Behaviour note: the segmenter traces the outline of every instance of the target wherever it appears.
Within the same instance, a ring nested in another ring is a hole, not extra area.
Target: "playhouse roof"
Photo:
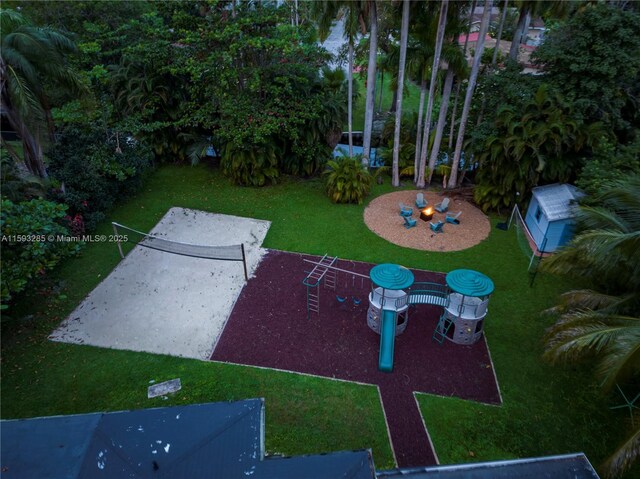
[[[370,278],[373,283],[383,288],[391,290],[400,290],[408,287],[412,285],[414,281],[414,275],[410,270],[402,266],[395,264],[381,264],[372,268],[370,272]]]
[[[466,269],[459,269],[449,272],[446,276],[446,282],[450,289],[465,296],[478,297],[488,296],[494,291],[494,284],[490,278],[479,272]]]
[[[579,189],[572,185],[566,184],[554,184],[537,187],[532,190],[533,196],[536,198],[548,221],[553,221],[562,220],[571,217],[573,213],[574,205],[575,201],[585,195]]]

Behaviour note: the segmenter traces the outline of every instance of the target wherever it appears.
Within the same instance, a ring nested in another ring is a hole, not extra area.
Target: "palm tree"
[[[456,119],[457,115],[457,111],[459,96],[461,88],[461,82],[457,82],[456,91],[452,113],[451,117],[451,121],[449,137],[449,144],[448,146],[450,150],[453,145],[453,140],[454,136]],[[476,4],[476,0],[472,0],[471,6],[463,49],[463,54],[466,60],[466,55],[468,44],[469,37],[471,34],[471,30],[473,25],[473,21]]]
[[[502,13],[496,38],[496,43],[492,59],[491,67],[494,68],[496,64],[502,33],[507,14],[508,10],[508,0],[504,0],[502,7]]]
[[[392,178],[392,185],[396,187],[400,186],[399,170],[398,165],[400,142],[400,134],[402,114],[402,104],[404,84],[404,80],[409,24],[409,14],[410,0],[403,0],[400,48],[397,95],[395,122],[393,155]]]
[[[65,55],[75,51],[75,46],[71,40],[54,30],[34,26],[21,13],[8,9],[0,9],[0,25],[1,31],[0,54],[1,114],[21,139],[24,155],[24,164],[31,174],[44,178],[48,177],[43,158],[43,144],[53,136],[53,124],[50,112],[50,106],[44,86],[44,81],[78,92],[82,90],[79,81],[65,61]]]
[[[571,8],[571,2],[560,0],[548,0],[544,1],[536,0],[519,0],[518,4],[519,12],[519,16],[516,28],[510,49],[509,58],[515,61],[519,60],[518,59],[520,45],[526,37],[528,26],[531,18],[543,14],[558,18],[562,18],[566,16]]]
[[[424,106],[427,90],[427,77],[429,73],[434,49],[432,38],[435,37],[437,30],[436,22],[432,21],[433,16],[431,10],[433,3],[427,2],[419,6],[425,5],[428,8],[417,10],[412,17],[417,18],[414,24],[415,28],[410,36],[410,41],[407,51],[407,67],[411,75],[416,81],[420,83],[420,91],[418,115],[416,130],[416,136],[414,162],[414,184],[417,180],[420,159],[422,122],[424,110]]]
[[[640,176],[636,175],[611,186],[596,199],[598,207],[583,206],[578,209],[576,219],[579,232],[568,246],[542,263],[542,270],[583,280],[589,278],[592,288],[573,291],[564,294],[560,304],[549,311],[559,315],[559,320],[547,331],[545,358],[553,362],[581,359],[594,356],[600,358],[596,371],[604,391],[610,391],[615,384],[637,380],[640,373]],[[607,475],[612,477],[628,468],[640,454],[640,423],[604,464]]]
[[[452,165],[448,185],[449,188],[454,188],[457,184],[457,174],[461,155],[464,136],[474,90],[479,72],[480,62],[484,48],[484,42],[488,29],[493,0],[485,1],[482,19],[471,71],[460,121]]]
[[[516,29],[515,29],[510,49],[509,56],[511,60],[517,61],[518,59],[520,45],[522,42],[522,38],[526,36],[525,26],[528,22],[527,19],[531,14],[533,10],[539,2],[531,0],[521,0],[519,7],[519,15]]]
[[[444,45],[442,55],[446,62],[446,74],[441,98],[439,115],[429,161],[429,176],[428,181],[430,183],[440,151],[440,146],[444,133],[450,97],[452,91],[453,81],[454,77],[463,78],[467,75],[468,67],[466,59],[457,44],[448,44]]]
[[[431,80],[429,90],[429,94],[424,123],[424,131],[422,135],[420,161],[417,181],[416,186],[423,189],[425,185],[425,173],[427,153],[429,141],[431,122],[431,117],[433,108],[435,89],[440,62],[441,53],[444,37],[446,25],[448,5],[448,0],[442,0],[439,17],[437,34],[431,74]]]
[[[429,167],[428,183],[430,183],[435,167],[439,155],[442,138],[448,110],[448,105],[452,89],[454,76],[454,71],[447,66],[444,84],[442,90],[440,109],[430,156],[429,159]]]
[[[370,27],[369,44],[369,54],[367,74],[367,87],[365,105],[365,120],[363,136],[363,153],[362,162],[364,166],[368,166],[369,162],[374,112],[374,99],[377,58],[377,11],[376,0],[367,0],[367,6],[369,14]]]
[[[349,152],[349,157],[353,156],[353,130],[352,126],[353,108],[353,76],[354,48],[355,40],[358,34],[358,29],[360,26],[361,34],[365,33],[363,14],[360,2],[354,1],[342,1],[329,0],[331,1],[316,2],[312,5],[314,9],[313,14],[317,19],[318,23],[318,28],[320,41],[323,42],[327,37],[330,31],[332,23],[341,10],[344,14],[344,26],[343,34],[348,43],[348,69],[347,73],[348,91],[348,102],[347,113]]]

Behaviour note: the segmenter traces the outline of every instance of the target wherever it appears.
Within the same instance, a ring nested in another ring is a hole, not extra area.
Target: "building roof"
[[[537,187],[532,190],[533,195],[537,200],[548,221],[554,221],[566,219],[572,216],[576,201],[584,195],[579,189],[572,185],[566,184],[554,184]]]
[[[468,42],[478,42],[479,36],[479,32],[473,32],[475,33],[470,33],[468,36]],[[458,38],[458,42],[461,46],[465,42],[467,38],[467,34],[460,34]],[[487,34],[486,36],[485,34],[485,41],[490,40],[491,40],[491,36]]]
[[[237,477],[253,468],[263,454],[263,399],[253,399],[229,403],[216,403],[116,412],[2,421],[2,467],[7,468],[15,477],[64,478],[94,477],[111,478],[136,477],[175,477],[210,478],[212,466],[224,477]]]
[[[401,478],[406,479],[535,479],[543,478],[564,479],[598,479],[598,475],[586,457],[583,453],[555,456],[491,462],[404,469],[398,469],[378,472],[378,478],[383,479]]]
[[[178,477],[201,478],[222,477],[226,479],[243,478],[301,477],[301,471],[310,479],[332,478],[369,479],[376,478],[370,450],[340,452],[287,459],[264,458],[264,399],[250,399],[228,403],[216,403],[127,411],[2,421],[1,468],[13,477],[63,478],[167,478]]]

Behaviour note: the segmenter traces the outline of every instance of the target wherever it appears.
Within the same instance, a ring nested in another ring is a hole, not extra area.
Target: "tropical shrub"
[[[574,178],[582,160],[582,154],[586,154],[602,137],[602,130],[599,123],[584,125],[578,115],[559,96],[554,94],[543,84],[538,89],[533,98],[526,102],[522,108],[506,105],[499,109],[492,127],[479,146],[477,142],[473,147],[480,167],[475,179],[477,186],[474,191],[474,198],[484,211],[511,206],[519,194],[521,198],[527,198],[531,189],[539,183],[564,182]]]
[[[60,188],[52,193],[52,198],[69,206],[69,214],[73,217],[80,214],[87,232],[93,230],[99,221],[105,219],[105,214],[118,199],[130,196],[141,189],[144,174],[152,165],[153,154],[148,148],[119,134],[109,132],[109,137],[105,138],[105,133],[97,128],[82,129],[71,126],[63,131],[49,153],[50,163],[49,168],[52,178],[59,182]]]
[[[229,142],[225,146],[222,151],[221,158],[221,164],[224,174],[231,178],[233,182],[239,185],[254,186],[262,186],[275,183],[279,175],[278,165],[278,161],[281,151],[274,142],[267,143],[263,145],[249,145],[238,147],[233,143]]]
[[[640,71],[640,13],[634,8],[621,8],[613,2],[590,2],[578,10],[562,24],[548,33],[543,43],[533,54],[533,60],[545,69],[544,80],[555,86],[568,101],[572,102],[587,122],[600,121],[615,132],[619,142],[626,143],[634,136],[639,124],[638,110]]]
[[[62,237],[70,234],[63,224],[67,208],[63,205],[41,199],[35,199],[25,202],[15,203],[7,199],[3,199],[0,215],[0,226],[2,238],[2,267],[0,299],[4,309],[13,295],[26,289],[30,281],[51,269],[63,258],[78,252],[80,245],[74,242],[57,241]]]
[[[588,161],[580,172],[576,183],[588,196],[588,198],[593,197],[600,191],[608,185],[622,178],[640,174],[640,134],[634,142],[624,145],[618,144],[614,146],[612,143],[605,141],[595,150],[592,158]]]
[[[294,28],[289,25],[287,9],[267,8],[255,9],[244,3],[237,6],[243,13],[232,17],[212,8],[206,15],[206,22],[195,28],[190,25],[181,32],[181,43],[190,47],[175,50],[175,65],[170,67],[170,71],[184,71],[190,75],[188,92],[190,99],[184,106],[181,125],[195,125],[213,136],[221,151],[223,171],[237,184],[257,186],[273,183],[280,173],[309,176],[318,172],[330,157],[331,147],[339,138],[346,111],[347,98],[343,88],[344,75],[322,68],[329,58],[319,46],[310,24]],[[215,71],[215,81],[210,80]]]
[[[327,163],[327,168],[324,173],[327,194],[333,203],[354,203],[361,204],[366,196],[369,194],[372,182],[372,176],[362,165],[360,156],[354,157],[342,157],[338,159],[332,160]]]

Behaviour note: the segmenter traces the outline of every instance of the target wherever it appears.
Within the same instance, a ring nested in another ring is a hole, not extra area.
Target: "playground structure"
[[[488,310],[488,303],[494,288],[493,282],[485,275],[476,271],[464,269],[458,269],[447,274],[446,279],[447,286],[450,291],[442,314],[433,335],[433,339],[442,344],[445,339],[449,340],[455,343],[468,345],[477,342],[483,334],[484,320]]]
[[[379,370],[390,373],[393,369],[395,336],[404,332],[408,324],[409,312],[409,307],[418,304],[429,304],[444,307],[448,304],[448,293],[446,285],[432,282],[414,282],[414,275],[407,269],[397,264],[382,264],[372,268],[370,275],[372,286],[372,290],[369,296],[369,307],[367,315],[367,323],[370,328],[380,335]]]
[[[380,336],[379,358],[378,369],[384,372],[393,372],[395,337],[407,329],[410,307],[420,304],[434,305],[444,308],[431,338],[441,344],[447,339],[457,344],[472,344],[479,340],[483,332],[484,319],[487,313],[489,299],[494,287],[493,282],[483,274],[475,271],[463,269],[455,270],[447,274],[445,284],[433,282],[416,282],[413,273],[405,267],[395,264],[380,264],[371,269],[368,277],[364,275],[336,267],[338,258],[325,255],[319,261],[303,260],[314,265],[303,281],[307,289],[307,319],[312,312],[319,313],[319,288],[324,278],[325,288],[336,290],[336,273],[341,272],[351,275],[354,281],[356,277],[371,280],[371,290],[368,297],[367,326]],[[338,302],[343,303],[347,298],[336,295]]]
[[[371,269],[370,274],[372,285],[372,291],[369,296],[370,307],[367,314],[367,322],[369,327],[380,334],[379,363],[378,369],[385,372],[392,372],[393,366],[395,336],[405,330],[408,318],[408,293],[403,290],[409,287],[414,283],[414,274],[406,268],[393,264],[380,264]]]
[[[326,254],[318,261],[314,261],[307,259],[302,260],[313,265],[312,270],[308,272],[302,284],[306,286],[307,312],[307,319],[309,319],[312,312],[320,314],[320,286],[324,279],[324,284],[325,288],[336,291],[337,279],[337,273],[341,272],[351,277],[353,282],[357,276],[362,281],[369,278],[366,276],[353,271],[349,271],[342,268],[337,267],[338,257],[330,257]],[[336,295],[336,299],[342,304],[347,298]],[[353,297],[354,304],[359,304],[361,299]]]

